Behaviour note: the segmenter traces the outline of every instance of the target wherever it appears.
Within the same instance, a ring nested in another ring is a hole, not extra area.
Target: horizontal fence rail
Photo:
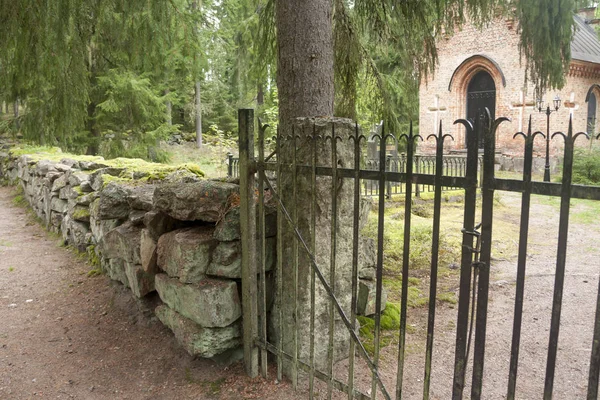
[[[264,137],[267,126],[258,124],[258,158],[250,151],[255,145],[249,122],[253,117],[250,110],[240,110],[240,179],[246,195],[241,198],[242,232],[242,271],[245,365],[249,374],[267,377],[269,354],[273,355],[278,379],[289,378],[295,388],[306,390],[310,398],[323,394],[332,399],[333,392],[343,392],[348,399],[399,399],[405,396],[409,291],[409,281],[414,275],[411,265],[412,200],[420,192],[430,190],[434,193],[425,346],[423,353],[422,399],[430,399],[434,353],[440,256],[440,231],[442,192],[448,188],[464,191],[460,269],[453,363],[449,368],[451,399],[462,399],[469,390],[471,399],[486,398],[483,387],[495,190],[522,193],[514,305],[508,370],[493,372],[508,375],[507,399],[516,399],[526,271],[531,194],[561,197],[556,264],[548,340],[543,398],[552,398],[564,286],[570,200],[574,198],[600,200],[600,188],[572,184],[574,141],[585,133],[554,133],[553,139],[563,138],[565,144],[561,182],[533,182],[532,174],[534,134],[530,121],[528,132],[515,134],[514,140],[524,140],[524,170],[522,179],[500,179],[495,176],[495,134],[505,117],[491,121],[489,113],[475,121],[459,120],[466,132],[467,152],[464,156],[444,155],[444,144],[453,138],[443,133],[441,125],[438,134],[423,138],[410,131],[397,137],[385,132],[385,125],[375,139],[379,139],[379,159],[365,160],[366,138],[357,126],[338,119],[302,119],[285,134],[278,132],[275,152],[265,157]],[[400,299],[400,318],[397,330],[397,369],[382,372],[382,311],[385,307],[384,280],[386,218],[385,199],[397,193],[404,195],[402,259],[396,261],[400,270],[400,287],[395,295]],[[586,344],[591,350],[587,383],[588,399],[597,399],[600,368],[600,280],[597,301],[589,311],[596,314],[592,336]],[[370,314],[374,321],[372,343],[366,346],[365,338],[358,334],[357,316],[366,311],[359,309],[359,287],[367,283],[374,289]],[[363,207],[365,195],[374,197],[376,204],[376,232],[368,239],[363,231],[365,213]],[[365,268],[363,244],[366,239],[373,241],[373,275],[367,280],[361,273]],[[415,155],[416,142],[423,139],[435,142],[436,156]],[[396,157],[386,155],[387,145],[401,141],[407,152]],[[229,170],[234,174],[236,162],[229,156]],[[484,154],[480,156],[478,143],[483,140]]]

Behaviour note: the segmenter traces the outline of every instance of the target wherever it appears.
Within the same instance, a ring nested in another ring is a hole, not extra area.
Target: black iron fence
[[[443,167],[443,174],[447,176],[464,177],[466,173],[466,169],[467,159],[466,155],[457,155],[445,154],[442,159]],[[432,155],[415,155],[413,159],[413,169],[416,173],[431,175],[435,174],[436,162],[436,156]],[[391,172],[404,173],[406,170],[407,158],[405,152],[397,156],[387,155],[385,159],[385,170]],[[385,194],[388,199],[393,195],[404,194],[406,191],[406,183],[394,182],[387,181],[385,187]],[[379,183],[375,180],[365,180],[362,185],[362,195],[373,197],[379,195]],[[233,178],[239,177],[239,157],[234,157],[233,153],[228,153],[228,177]],[[369,158],[362,161],[365,170],[369,170],[378,171],[380,162],[379,159]],[[419,197],[422,192],[434,192],[434,186],[429,184],[414,184],[414,190],[415,196]],[[481,165],[482,161],[482,157],[478,156],[478,170],[481,175],[482,173]],[[444,186],[441,191],[447,191],[457,189],[454,187]],[[275,164],[276,160],[270,161]]]
[[[288,375],[295,387],[306,386],[311,399],[320,381],[330,399],[334,391],[345,392],[349,399],[402,398],[406,386],[407,320],[411,266],[411,229],[413,185],[431,185],[434,189],[426,337],[422,375],[422,398],[430,399],[436,323],[439,266],[442,187],[464,189],[460,272],[453,361],[444,363],[453,380],[449,385],[452,399],[462,399],[466,391],[472,399],[489,398],[482,394],[487,335],[494,201],[496,190],[521,193],[521,204],[517,260],[515,264],[514,312],[505,316],[512,321],[512,330],[508,371],[493,368],[493,374],[508,376],[506,398],[515,400],[523,321],[525,273],[528,258],[529,219],[532,195],[556,196],[561,198],[551,312],[549,318],[547,357],[537,357],[545,366],[543,399],[552,399],[561,324],[570,206],[572,198],[600,200],[600,188],[572,184],[574,141],[586,133],[573,133],[571,123],[567,133],[556,132],[551,137],[564,140],[563,171],[560,183],[532,181],[533,139],[539,132],[516,133],[515,140],[524,140],[524,170],[522,179],[500,179],[495,176],[495,136],[497,128],[506,118],[490,120],[489,113],[475,124],[466,120],[459,120],[466,130],[467,152],[463,176],[453,176],[444,162],[444,141],[451,139],[441,131],[426,138],[437,142],[433,175],[416,168],[415,141],[422,138],[410,131],[397,137],[381,132],[379,168],[366,169],[361,161],[362,147],[366,139],[355,126],[332,119],[307,119],[288,133],[277,137],[277,163],[269,162],[273,154],[265,158],[264,127],[258,127],[258,157],[254,153],[253,110],[240,110],[240,174],[244,358],[247,374],[267,377],[269,353],[276,359],[278,380]],[[397,341],[397,368],[383,373],[381,360],[384,245],[386,223],[384,191],[379,191],[373,284],[374,295],[372,348],[368,351],[357,331],[357,305],[362,255],[361,207],[365,181],[376,181],[381,188],[389,184],[405,184],[404,225],[401,261],[400,316]],[[589,373],[585,383],[588,399],[597,399],[600,368],[600,278],[596,304],[584,305],[595,318],[592,337],[579,345],[589,354]],[[405,140],[407,150],[404,168],[389,167],[385,155],[386,141]],[[276,233],[276,262],[269,264],[268,246]],[[480,160],[478,149],[479,138],[483,138],[484,154]],[[275,230],[272,222],[274,208],[276,216]],[[476,200],[481,191],[481,204]]]

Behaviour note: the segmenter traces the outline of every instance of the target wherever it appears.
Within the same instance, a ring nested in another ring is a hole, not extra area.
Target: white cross
[[[435,135],[436,135],[439,128],[439,125],[440,113],[443,113],[447,111],[447,108],[444,106],[440,106],[439,101],[439,95],[435,95],[434,101],[434,105],[429,107],[428,108],[428,112],[434,114],[433,133]]]
[[[528,103],[525,100],[524,90],[520,90],[519,98],[519,102],[513,103],[508,107],[511,109],[518,109],[519,111],[518,126],[518,130],[522,132],[523,130],[523,126],[525,110],[528,107],[534,108],[536,103],[532,102]]]

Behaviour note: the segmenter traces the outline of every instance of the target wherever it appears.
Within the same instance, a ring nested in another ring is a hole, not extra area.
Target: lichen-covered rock
[[[140,185],[132,188],[131,192],[128,198],[128,202],[131,208],[135,210],[151,211],[153,207],[153,199],[154,193],[156,186],[148,184],[146,185]]]
[[[95,239],[96,243],[101,243],[102,240],[105,234],[114,229],[123,223],[123,221],[119,219],[115,219],[99,220],[95,218],[91,214],[90,219],[90,227],[93,235]]]
[[[136,210],[134,209],[130,211],[128,219],[133,225],[139,226],[143,225],[144,219],[146,212],[141,210]]]
[[[152,273],[156,273],[158,269],[157,262],[157,242],[150,233],[148,229],[141,229],[141,240],[140,249],[141,261],[141,265],[144,271]]]
[[[54,211],[61,213],[65,213],[67,209],[68,205],[67,201],[60,199],[57,197],[52,197],[51,200],[51,210]]]
[[[120,282],[127,287],[129,287],[129,281],[125,269],[125,261],[121,259],[113,258],[107,262],[103,263],[103,267],[107,275],[112,279]]]
[[[213,252],[210,264],[206,272],[207,275],[237,279],[241,279],[241,245],[240,241],[233,241],[231,242],[220,242]],[[265,242],[265,271],[271,271],[276,263],[276,238],[267,238]],[[259,243],[257,240],[257,251],[259,251]]]
[[[144,219],[144,225],[148,230],[152,238],[157,241],[162,234],[171,231],[184,227],[185,223],[177,220],[162,212],[150,211],[145,214]]]
[[[90,174],[89,181],[91,186],[94,191],[100,191],[105,185],[105,177],[116,177],[120,175],[124,170],[124,168],[106,167],[108,168],[102,168],[97,170]]]
[[[100,195],[97,206],[95,218],[100,219],[108,219],[127,218],[130,212],[130,208],[127,199],[130,193],[130,188],[122,184],[119,184],[115,182],[109,182],[107,186],[100,191]]]
[[[76,205],[70,213],[70,215],[74,220],[84,222],[90,222],[90,215],[89,208],[85,206],[82,206]]]
[[[211,253],[218,243],[212,238],[214,228],[206,226],[185,228],[169,232],[161,236],[158,242],[158,266],[170,276],[179,278],[181,282],[194,283],[199,281],[204,278],[211,259]]]
[[[357,302],[357,315],[369,316],[376,313],[376,286],[375,282],[360,279],[359,282]],[[381,297],[381,307],[380,311],[384,311],[387,300],[387,291],[383,289]]]
[[[156,308],[155,313],[159,320],[173,332],[177,340],[184,349],[191,355],[209,358],[222,353],[227,350],[241,345],[241,331],[239,322],[223,328],[204,328],[174,311],[165,305],[161,305]]]
[[[216,222],[222,217],[230,206],[233,198],[239,191],[239,187],[233,184],[206,180],[189,183],[166,183],[157,187],[154,194],[154,205],[157,210],[163,211],[175,219],[186,221],[192,221],[199,220],[211,222]]]
[[[101,242],[101,247],[103,256],[109,258],[119,258],[129,263],[136,264],[141,264],[140,249],[141,229],[132,225],[132,224],[128,222],[119,226],[105,234]]]
[[[225,327],[230,325],[241,316],[241,306],[238,294],[237,285],[234,281],[211,279],[206,279],[194,284],[184,284],[177,279],[171,278],[164,274],[157,274],[155,278],[155,287],[162,301],[183,316],[190,319],[203,327]]]
[[[154,281],[155,275],[154,273],[150,273],[144,270],[141,265],[138,265],[130,263],[125,263],[125,273],[127,277],[128,283],[131,290],[136,297],[140,298],[145,296],[149,293],[153,292],[155,289]]]
[[[218,221],[215,228],[215,239],[222,241],[229,241],[238,240],[241,238],[240,223],[240,207],[231,207],[221,220]],[[265,237],[272,237],[277,235],[277,215],[275,207],[265,207]],[[257,227],[258,225],[258,208],[257,210]]]
[[[57,192],[68,184],[68,177],[64,174],[61,175],[61,176],[54,180],[52,187],[52,192]]]
[[[90,177],[90,175],[84,172],[78,171],[74,171],[69,174],[68,181],[71,186],[79,186],[86,182],[89,183]]]

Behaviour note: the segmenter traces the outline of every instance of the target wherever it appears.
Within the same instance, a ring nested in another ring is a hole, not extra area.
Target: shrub
[[[573,183],[591,185],[600,184],[600,147],[596,146],[588,149],[576,149],[575,151],[573,165]]]

